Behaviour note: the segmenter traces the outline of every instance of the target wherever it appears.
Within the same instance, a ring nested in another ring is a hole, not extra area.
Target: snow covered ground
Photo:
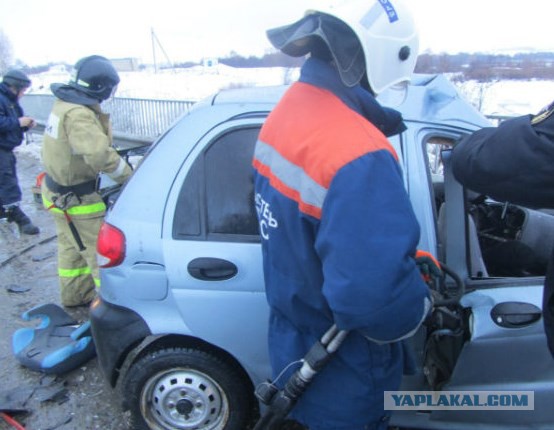
[[[221,89],[253,86],[278,85],[291,82],[298,77],[299,69],[275,68],[235,68],[219,64],[211,67],[198,66],[178,69],[163,69],[156,72],[152,69],[133,72],[120,72],[121,81],[115,97],[197,101],[214,93]],[[31,76],[33,82],[31,93],[50,93],[49,88],[52,82],[67,82],[70,76],[68,72],[62,72],[58,70],[51,71]]]
[[[275,85],[292,82],[298,78],[299,70],[283,68],[250,68],[238,69],[219,64],[209,68],[201,66],[184,69],[153,71],[121,72],[121,81],[116,96],[135,98],[197,101],[221,89],[250,86]],[[514,116],[538,112],[554,100],[554,81],[501,81],[493,83],[481,84],[471,81],[457,85],[464,96],[485,114],[494,115]],[[58,69],[54,69],[48,72],[30,76],[33,82],[31,92],[37,94],[50,94],[50,84],[54,82],[68,82],[69,73]],[[16,149],[40,159],[41,135],[29,133],[27,137],[27,145],[22,145]]]
[[[539,80],[521,81],[506,80],[492,83],[479,84],[474,81],[465,82],[459,87],[462,94],[478,108],[482,112],[487,115],[494,115],[515,116],[532,113],[537,113],[543,108],[547,106],[554,101],[554,81],[543,81]]]
[[[283,68],[234,68],[220,64],[210,67],[198,66],[187,68],[155,71],[151,69],[141,71],[120,73],[121,81],[116,96],[121,97],[196,101],[225,88],[231,88],[289,83],[297,79],[299,70]],[[493,83],[481,84],[471,81],[458,85],[463,95],[486,115],[519,115],[537,112],[554,100],[554,81],[532,81],[500,81]],[[68,82],[69,73],[55,68],[48,72],[31,76],[33,83],[31,93],[50,93],[50,84],[54,82]]]

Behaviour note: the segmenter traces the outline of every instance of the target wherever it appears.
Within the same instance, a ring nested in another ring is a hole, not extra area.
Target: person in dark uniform
[[[22,195],[17,176],[16,165],[16,159],[13,150],[23,142],[24,133],[35,125],[34,119],[25,115],[19,101],[31,84],[31,81],[25,73],[15,69],[11,69],[4,74],[0,87],[0,218],[6,218],[10,222],[16,222],[21,233],[29,235],[39,234],[39,228],[33,224],[29,218],[20,207]]]
[[[452,166],[454,175],[459,182],[469,189],[486,195],[500,202],[506,202],[537,209],[554,209],[554,102],[537,115],[526,115],[504,121],[497,127],[488,127],[477,131],[464,139],[455,146],[452,152]],[[550,259],[546,275],[543,299],[543,311],[545,330],[550,351],[554,357],[554,253]]]

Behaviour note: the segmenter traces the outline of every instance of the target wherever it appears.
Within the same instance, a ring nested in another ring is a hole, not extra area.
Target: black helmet
[[[18,91],[27,88],[31,85],[31,81],[26,74],[20,71],[21,70],[12,69],[4,74],[3,79],[3,83],[18,90]]]
[[[92,55],[81,59],[75,64],[73,75],[68,85],[101,102],[109,98],[112,94],[113,90],[119,83],[120,79],[116,70],[110,61],[104,57],[96,55]]]

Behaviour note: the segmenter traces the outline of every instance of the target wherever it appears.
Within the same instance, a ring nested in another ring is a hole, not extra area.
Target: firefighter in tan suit
[[[42,159],[46,173],[42,186],[43,205],[54,215],[58,237],[58,272],[60,281],[62,305],[69,307],[89,304],[95,296],[100,283],[98,266],[96,260],[96,243],[99,230],[107,208],[96,190],[97,177],[100,172],[104,172],[117,182],[122,184],[133,172],[112,146],[112,136],[109,116],[101,111],[100,103],[112,95],[119,81],[119,76],[110,61],[97,55],[83,58],[76,63],[74,73],[68,84],[52,84],[51,89],[56,97],[44,135]]]

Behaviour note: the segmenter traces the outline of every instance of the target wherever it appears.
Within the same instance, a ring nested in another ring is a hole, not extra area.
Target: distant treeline
[[[454,73],[459,74],[459,80],[476,80],[482,82],[487,82],[497,80],[516,79],[520,80],[527,79],[535,79],[554,80],[554,53],[520,53],[512,55],[486,54],[468,54],[462,53],[454,55],[448,54],[435,54],[423,53],[418,58],[415,72],[424,73]]]
[[[266,53],[263,57],[244,57],[237,55],[230,56],[225,58],[219,58],[219,63],[238,68],[267,67],[300,67],[306,59],[303,57],[291,57],[280,52]]]
[[[458,74],[458,80],[475,80],[483,82],[502,79],[542,79],[549,80],[554,79],[554,53],[521,53],[512,55],[490,54],[441,54],[421,53],[418,58],[416,69],[416,73],[447,73]],[[236,55],[219,59],[220,63],[235,67],[299,67],[303,62],[305,58],[293,58],[278,52],[267,54],[263,57],[243,57]]]
[[[533,79],[554,80],[554,53],[520,53],[512,55],[494,54],[470,54],[466,53],[452,54],[434,54],[425,52],[419,55],[415,71],[419,73],[446,73],[457,74],[456,79],[461,81],[470,80],[476,80],[482,82],[488,82],[503,79]],[[281,67],[300,67],[306,59],[302,57],[296,58],[285,55],[280,52],[272,52],[260,57],[244,57],[232,52],[228,57],[218,59],[219,63],[238,68]],[[24,71],[32,74],[47,71],[52,64],[42,66],[25,68]],[[175,63],[172,67],[190,67],[199,65],[199,63],[189,62]]]

